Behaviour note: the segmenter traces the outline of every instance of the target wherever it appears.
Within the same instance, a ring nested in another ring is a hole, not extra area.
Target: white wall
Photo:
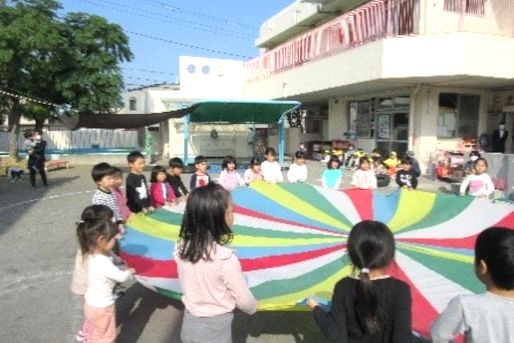
[[[245,83],[245,98],[289,98],[319,92],[319,97],[323,97],[323,92],[335,88],[347,86],[346,92],[358,93],[363,91],[362,83],[396,79],[400,82],[413,84],[425,77],[444,77],[448,80],[460,80],[463,75],[507,79],[514,79],[514,38],[491,35],[461,32],[436,34],[425,36],[414,36],[384,39],[366,44],[338,54],[317,60],[311,61],[292,69],[278,73],[267,78]],[[388,82],[390,89],[397,87],[394,83]]]
[[[179,56],[179,62],[180,84],[181,96],[188,98],[200,100],[201,99],[241,99],[243,96],[243,61],[237,60],[220,59],[186,56]]]

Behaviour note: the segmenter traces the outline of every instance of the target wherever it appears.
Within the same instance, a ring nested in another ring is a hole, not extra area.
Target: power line
[[[129,67],[120,67],[120,69],[130,70],[143,72],[148,73],[156,74],[169,75],[177,75],[176,73],[161,71],[152,70],[144,69]]]
[[[166,83],[168,82],[160,80],[144,78],[132,76],[123,76],[126,78],[134,80],[145,81],[159,83]]]
[[[172,6],[163,2],[155,0],[143,0],[144,2],[148,2],[157,4],[170,10],[175,11],[180,11],[188,13],[205,18],[225,23],[226,24],[232,24],[252,30],[259,30],[259,28],[257,27],[242,23],[226,19],[213,16],[207,15],[203,13],[190,10],[182,8],[176,6]]]
[[[236,57],[246,59],[251,59],[252,57],[221,51],[219,50],[202,47],[197,46],[185,43],[169,40],[157,37],[152,36],[131,31],[127,30],[124,31],[133,35],[142,37],[155,40],[164,42],[176,45],[190,48],[209,52],[220,54],[222,55]]]
[[[82,0],[82,1],[98,6],[114,10],[121,13],[125,13],[148,19],[175,24],[174,21],[178,21],[194,30],[202,31],[239,39],[251,41],[253,36],[236,31],[211,25],[204,24],[181,18],[164,15],[160,13],[153,12],[133,7],[119,4],[104,0]],[[115,7],[96,2],[99,1],[116,6]],[[147,15],[141,13],[143,13],[149,14]]]

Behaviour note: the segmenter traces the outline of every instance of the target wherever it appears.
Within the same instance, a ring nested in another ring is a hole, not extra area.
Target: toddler
[[[261,166],[262,160],[258,157],[253,157],[250,161],[250,163],[248,168],[245,172],[243,177],[244,179],[245,184],[249,185],[251,183],[255,181],[261,181],[262,179],[262,175]]]
[[[466,177],[462,183],[460,187],[460,194],[465,195],[466,190],[469,186],[469,195],[482,198],[487,198],[493,193],[494,189],[494,185],[490,177],[486,172],[488,167],[487,161],[483,158],[479,158],[475,160],[473,168],[474,172]]]
[[[493,227],[485,230],[477,237],[475,248],[475,274],[488,290],[484,294],[460,295],[452,299],[431,328],[431,335],[434,343],[450,342],[457,336],[464,333],[466,343],[488,343],[493,342],[514,343],[514,322],[511,317],[514,312],[514,230],[498,227]]]
[[[339,189],[340,184],[342,179],[342,172],[340,168],[341,163],[337,156],[332,156],[327,163],[327,169],[325,169],[322,175],[322,184],[324,188],[333,189]]]
[[[124,223],[128,220],[128,218],[134,213],[127,207],[127,199],[124,193],[121,188],[123,184],[123,178],[121,168],[113,167],[114,170],[113,179],[112,193],[114,194],[116,201],[117,206],[118,206],[121,217]]]
[[[151,186],[150,190],[151,196],[151,206],[154,208],[158,208],[164,206],[169,206],[174,204],[176,200],[176,197],[171,187],[167,181],[166,183],[167,178],[166,169],[161,166],[153,166],[151,173]]]
[[[92,199],[92,203],[98,205],[105,205],[111,209],[114,215],[114,221],[118,223],[124,222],[120,212],[119,208],[117,204],[116,198],[112,191],[114,183],[114,177],[115,171],[114,167],[107,163],[103,162],[94,166],[92,170],[92,177],[98,188],[94,194]]]
[[[270,147],[266,149],[265,154],[266,160],[262,162],[261,167],[263,180],[272,184],[283,182],[283,177],[280,165],[275,161],[276,157],[276,153],[274,149]]]
[[[233,318],[233,312],[236,307],[249,314],[256,313],[257,303],[249,289],[239,261],[234,251],[227,246],[233,235],[230,228],[233,223],[233,206],[229,193],[219,185],[214,183],[192,190],[187,202],[175,254],[180,285],[183,292],[182,301],[185,307],[181,333],[182,342],[195,343],[232,343],[231,327]]]
[[[143,154],[137,150],[128,154],[127,159],[130,171],[126,179],[126,189],[127,205],[133,213],[137,213],[142,212],[146,213],[153,210],[150,205],[149,191],[145,177],[143,173],[145,165],[145,159]]]
[[[243,186],[245,183],[242,177],[237,171],[237,163],[235,159],[231,156],[226,156],[222,164],[222,170],[219,177],[219,184],[223,186],[227,191],[231,191],[239,186]]]
[[[207,160],[204,156],[200,155],[195,157],[195,172],[192,176],[190,182],[190,187],[191,191],[199,187],[205,186],[210,183],[210,177],[207,173],[208,165]]]
[[[181,175],[184,167],[183,162],[180,158],[171,158],[169,161],[169,167],[167,181],[171,186],[175,195],[179,199],[188,195],[188,191],[183,182],[180,175]]]
[[[293,183],[302,182],[306,182],[307,178],[307,167],[305,163],[305,153],[301,151],[296,151],[295,156],[294,163],[292,163],[287,174],[289,182]]]
[[[359,271],[356,275],[342,278],[335,286],[332,299],[331,308],[327,314],[314,299],[308,299],[307,305],[313,310],[314,316],[321,330],[327,338],[334,342],[381,342],[410,343],[414,339],[411,330],[411,297],[409,285],[384,273],[393,260],[395,252],[395,243],[393,235],[387,226],[382,223],[374,221],[362,221],[354,226],[349,235],[347,244],[348,254],[353,265]]]
[[[364,189],[377,189],[377,179],[374,171],[371,167],[371,164],[368,157],[360,157],[358,165],[358,170],[353,173],[351,185],[357,188]]]
[[[417,173],[414,168],[412,164],[412,160],[408,159],[402,159],[400,167],[397,171],[396,176],[396,182],[400,188],[404,187],[410,190],[418,188],[417,187],[418,182],[417,177]]]

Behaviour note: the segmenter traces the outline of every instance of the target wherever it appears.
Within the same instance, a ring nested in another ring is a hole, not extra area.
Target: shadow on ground
[[[58,196],[59,192],[53,192],[54,189],[62,188],[65,184],[70,183],[81,177],[79,176],[71,176],[67,177],[59,177],[49,179],[49,187],[42,186],[40,178],[37,179],[37,188],[31,187],[28,177],[16,182],[7,182],[6,178],[0,179],[0,193],[2,193],[2,197],[0,197],[0,221],[2,224],[0,227],[0,235],[4,234],[18,222],[22,217],[28,213],[33,206],[37,205],[41,201],[45,201],[45,197]]]
[[[116,308],[119,333],[117,339],[117,343],[134,343],[139,342],[141,338],[148,335],[142,335],[144,330],[159,330],[159,342],[166,343],[180,343],[180,328],[182,323],[183,303],[165,297],[137,283],[126,290],[126,294],[117,301]],[[297,343],[317,342],[322,343],[326,342],[319,330],[310,312],[260,312],[252,316],[236,311],[232,328],[234,343],[245,343],[256,339],[262,335],[292,336]],[[154,314],[158,311],[169,311],[168,319],[156,324]]]

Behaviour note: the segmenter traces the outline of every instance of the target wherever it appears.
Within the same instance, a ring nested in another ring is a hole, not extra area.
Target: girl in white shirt
[[[292,163],[287,174],[289,182],[294,183],[300,182],[302,183],[306,182],[307,178],[307,167],[305,163],[305,153],[301,151],[296,151],[295,156],[294,163]]]
[[[487,161],[483,158],[478,158],[474,163],[474,173],[467,176],[462,183],[460,189],[460,194],[464,195],[469,186],[468,194],[472,196],[483,198],[487,198],[493,193],[494,189],[494,185],[490,177],[486,172],[488,167]]]
[[[267,148],[265,153],[266,159],[261,165],[262,174],[264,181],[268,182],[273,184],[283,182],[283,177],[280,165],[275,161],[276,157],[276,151],[272,148]]]
[[[121,269],[115,265],[112,258],[109,254],[112,250],[118,236],[118,230],[116,224],[108,220],[96,218],[87,218],[80,222],[77,229],[77,233],[81,250],[88,253],[89,274],[88,279],[88,286],[85,296],[85,308],[84,310],[86,319],[92,326],[92,330],[88,339],[88,343],[107,343],[114,342],[116,338],[115,305],[114,306],[115,298],[112,291],[116,282],[124,282],[132,278],[134,271],[133,269]]]
[[[359,160],[359,169],[353,174],[352,181],[351,185],[357,188],[364,189],[377,189],[377,181],[374,170],[371,169],[371,165],[368,157],[361,157]]]

